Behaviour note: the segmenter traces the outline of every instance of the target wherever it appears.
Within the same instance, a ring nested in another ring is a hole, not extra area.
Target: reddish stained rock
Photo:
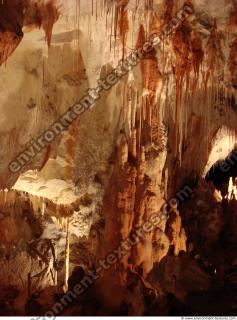
[[[14,51],[22,40],[23,36],[22,27],[29,24],[29,17],[25,17],[26,11],[29,4],[27,0],[13,0],[9,1],[1,1],[0,6],[0,65],[4,63],[7,59]],[[56,3],[56,0],[48,0],[45,4],[35,3],[35,7],[33,11],[34,16],[30,18],[33,22],[32,26],[41,27],[44,29],[47,39],[48,46],[50,46],[51,39],[53,27],[55,23],[59,17],[59,9]]]
[[[173,46],[174,51],[176,56],[176,60],[174,68],[175,75],[177,83],[181,84],[185,75],[187,75],[190,73],[192,65],[191,64],[190,53],[191,55],[191,45],[190,47],[191,33],[192,29],[188,21],[183,21],[183,22],[177,29],[174,35],[172,40]]]
[[[145,114],[145,119],[151,127],[152,123],[151,119],[154,119],[154,115],[156,106],[156,94],[159,89],[159,85],[162,81],[161,73],[158,67],[158,63],[157,61],[155,48],[149,52],[146,55],[140,64],[141,69],[142,81],[142,86],[146,93]],[[141,25],[140,28],[138,37],[136,45],[137,48],[141,48],[146,40],[145,31],[143,25]],[[157,128],[157,123],[156,121],[152,124]]]
[[[161,26],[161,22],[156,13],[155,13],[152,18],[151,27],[151,34],[158,34],[160,32]]]
[[[127,35],[129,30],[129,26],[128,13],[126,7],[128,3],[128,0],[120,0],[119,2],[118,0],[117,17],[117,24],[116,28],[118,28],[121,38],[123,54],[123,58],[124,58],[125,52],[125,48],[127,39]]]
[[[136,48],[141,48],[143,45],[146,39],[145,30],[143,25],[140,25],[140,27],[137,40],[136,44]]]
[[[192,69],[192,62],[191,58],[192,54],[191,47],[191,34],[192,30],[189,22],[185,20],[177,29],[175,33],[172,38],[173,47],[176,59],[174,66],[174,73],[176,84],[176,106],[175,129],[175,147],[174,152],[175,150],[175,156],[178,156],[178,148],[180,137],[179,126],[180,122],[181,106],[184,83],[186,77],[187,84],[186,88],[189,88],[189,83],[190,73]]]
[[[52,151],[52,149],[51,145],[48,145],[46,149],[45,153],[41,166],[39,170],[40,171],[42,170],[49,159]]]
[[[227,27],[227,32],[230,32],[235,30],[237,25],[237,3],[233,0],[232,1],[232,7],[230,13],[229,21]]]
[[[158,83],[161,77],[161,75],[159,71],[158,66],[155,49],[153,49],[153,50],[146,54],[145,58],[141,61],[141,68],[143,80],[143,88],[148,90],[149,92],[154,94],[156,92],[157,86]],[[140,48],[142,47],[146,40],[145,32],[143,24],[142,26],[141,24],[138,37],[136,45],[136,48]]]
[[[201,38],[196,35],[195,34],[192,40],[191,39],[192,55],[192,62],[194,71],[197,76],[199,75],[199,73],[200,67],[202,63],[204,58],[204,54],[203,49],[202,42]]]
[[[2,65],[8,58],[12,54],[19,44],[21,42],[22,38],[21,36],[17,36],[16,34],[12,32],[7,31],[5,32],[0,32],[0,65]]]
[[[53,27],[54,25],[57,21],[60,15],[59,10],[56,4],[55,0],[49,0],[47,4],[46,5],[46,17],[43,17],[42,26],[45,32],[47,40],[48,46],[50,46],[52,34]]]
[[[12,0],[11,2],[5,1],[0,3],[0,65],[4,63],[7,59],[13,52],[22,40],[23,36],[22,28],[23,24],[23,11],[25,7],[25,1],[19,0]]]
[[[218,50],[217,39],[217,26],[215,18],[214,20],[213,27],[211,33],[208,45],[208,53],[207,51],[208,59],[208,67],[205,78],[205,87],[207,90],[207,84],[210,77],[214,73],[217,61],[217,54]]]
[[[231,43],[230,48],[230,53],[228,63],[231,76],[231,81],[234,88],[237,88],[237,36],[234,41]]]
[[[163,8],[164,13],[163,18],[163,24],[165,25],[169,24],[173,16],[174,6],[174,0],[165,0],[164,5],[164,10]]]
[[[228,64],[231,76],[231,81],[234,88],[237,88],[237,35],[232,43],[231,42],[230,48],[230,52],[228,62]],[[232,8],[230,14],[229,22],[227,26],[227,32],[232,32],[230,31],[236,30],[237,26],[237,5],[236,1],[232,0]]]
[[[47,40],[48,46],[50,46],[52,34],[53,27],[59,18],[60,14],[58,5],[57,4],[56,0],[48,0],[44,3],[36,3],[34,4],[35,8],[30,10],[33,10],[30,14],[34,16],[27,17],[25,17],[25,19],[24,23],[27,27],[29,25],[34,26],[39,28],[43,28],[45,32]]]

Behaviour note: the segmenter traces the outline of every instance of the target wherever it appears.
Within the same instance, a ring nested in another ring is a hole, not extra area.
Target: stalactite
[[[150,129],[150,142],[152,139],[152,132],[154,129],[153,125],[154,123],[152,120],[155,112],[158,118],[159,114],[159,105],[157,105],[157,96],[161,94],[162,82],[162,77],[159,69],[155,50],[152,50],[141,62],[142,88],[143,92],[142,99],[142,111],[143,113],[142,122],[145,121],[149,125]],[[145,41],[145,32],[144,27],[145,26],[141,25],[139,31],[138,38],[136,43],[136,47],[142,46]],[[158,119],[155,125],[157,130],[159,126],[159,119]]]
[[[123,120],[126,120],[128,118],[129,106],[130,102],[129,101],[129,91],[128,93],[129,89],[128,90],[129,86],[130,85],[126,86],[124,91],[123,98],[123,110],[122,108],[123,114]]]
[[[137,131],[136,129],[132,129],[131,138],[131,153],[134,158],[138,157],[137,156]]]
[[[59,18],[60,14],[60,9],[55,0],[40,0],[40,1],[36,3],[28,2],[28,5],[26,9],[24,23],[26,30],[31,30],[31,29],[36,27],[41,28],[45,31],[48,47],[50,47],[51,40],[54,23],[55,24]]]
[[[161,27],[162,24],[161,23],[160,19],[158,18],[156,13],[155,12],[152,18],[151,23],[150,34],[155,34],[153,33],[159,34]]]
[[[122,58],[124,58],[126,52],[125,51],[126,44],[129,27],[128,12],[126,8],[127,5],[129,0],[118,0],[116,18],[115,23],[117,23],[116,30],[118,29],[122,44]],[[117,32],[118,31],[115,31],[115,35]]]
[[[124,165],[127,163],[128,159],[128,146],[126,138],[124,134],[122,134],[124,133],[120,134],[120,138],[119,155],[119,166],[122,168],[124,168]]]
[[[136,47],[137,49],[142,47],[146,39],[144,26],[141,23],[139,30],[137,39],[136,43]]]
[[[217,26],[216,21],[214,18],[213,25],[210,36],[208,46],[208,50],[207,55],[208,53],[207,70],[205,76],[204,82],[205,86],[205,90],[207,91],[208,82],[211,76],[214,76],[214,73],[217,62],[217,54],[218,50],[217,41]]]
[[[140,152],[139,162],[138,173],[138,183],[142,184],[141,183],[143,182],[145,174],[146,164],[145,154],[145,150],[144,146],[142,146]]]
[[[130,124],[130,128],[132,131],[134,127],[135,129],[136,121],[136,117],[138,105],[138,92],[135,86],[134,82],[132,82],[131,89],[131,115]]]
[[[231,76],[231,81],[233,88],[237,89],[237,61],[236,63],[237,55],[237,35],[236,37],[232,43],[231,43],[230,47],[230,51],[228,63]],[[236,25],[237,27],[237,24]]]
[[[42,202],[42,207],[41,211],[42,217],[44,217],[46,210],[46,204],[44,200]]]
[[[45,31],[48,45],[48,47],[50,47],[52,34],[53,27],[56,21],[58,20],[59,16],[59,12],[54,0],[50,0],[46,5],[46,14],[48,15],[47,20],[44,20],[42,25],[44,30]]]
[[[175,3],[174,5],[174,0],[166,0],[164,1],[164,5],[163,12],[164,12],[163,17],[163,25],[167,25],[171,20],[173,16],[174,7]]]
[[[176,58],[174,69],[174,74],[176,85],[176,110],[175,115],[176,113],[175,120],[175,143],[174,148],[175,156],[179,156],[179,159],[181,154],[183,129],[182,126],[182,114],[183,116],[182,104],[184,85],[185,79],[188,83],[189,79],[191,70],[190,52],[191,50],[190,45],[191,29],[190,25],[188,21],[184,20],[180,26],[177,29],[172,39],[173,47]]]
[[[204,54],[202,42],[201,38],[195,33],[193,33],[191,41],[192,59],[192,63],[195,76],[192,87],[192,92],[195,92],[198,82],[200,73],[200,68],[203,62],[204,58]],[[188,92],[188,87],[187,90]]]
[[[141,141],[142,125],[142,106],[138,109],[137,116],[137,121],[138,127],[137,131],[138,139],[137,138],[138,142],[138,150],[140,150],[141,145]]]
[[[230,33],[236,30],[237,22],[237,14],[236,16],[237,8],[237,4],[235,0],[232,0],[232,7],[230,11],[230,13],[229,20],[226,27],[226,32],[229,33]]]
[[[213,127],[213,101],[221,102],[217,71],[219,67],[220,58],[219,35],[215,21],[206,47],[197,22],[200,17],[183,21],[173,34],[163,41],[163,47],[149,52],[141,62],[140,67],[126,77],[121,87],[124,92],[123,101],[122,125],[116,132],[116,138],[121,129],[112,160],[111,171],[111,178],[105,187],[105,196],[103,202],[103,213],[106,219],[105,232],[105,248],[106,254],[119,246],[121,241],[129,237],[155,212],[162,201],[170,196],[169,183],[175,190],[177,181],[187,177],[185,172],[178,177],[182,166],[188,170],[194,166],[193,162],[201,162],[202,159],[194,159],[190,156],[203,141],[207,147],[207,155],[213,148],[213,141],[219,129]],[[181,222],[181,213],[175,205],[166,220],[153,231],[143,237],[126,256],[111,267],[106,274],[109,284],[102,282],[105,291],[110,285],[117,298],[117,284],[123,287],[118,296],[125,296],[124,289],[130,287],[131,273],[137,274],[144,279],[153,267],[154,263],[158,262],[168,254],[170,246],[174,247],[174,255],[179,255],[180,251],[186,251],[187,236]],[[134,30],[141,21],[135,48],[141,48],[150,32],[160,32],[161,26],[169,23],[181,1],[164,1],[164,14],[159,15],[151,12],[153,1],[136,1],[136,6],[145,10],[144,14],[136,21],[134,15]],[[106,0],[102,2],[106,8],[106,28],[109,28],[108,21],[112,20],[110,39],[115,39],[120,36],[124,59],[128,38],[128,33],[132,31],[129,25],[130,13],[127,8],[128,0],[117,0],[109,3]],[[46,212],[53,215],[52,220],[66,232],[65,257],[65,269],[63,291],[68,292],[68,286],[70,255],[70,226],[68,216],[74,212],[75,205],[58,204],[48,199],[40,199],[42,218]],[[79,122],[71,126],[65,139],[66,161],[68,166],[67,179],[71,177],[78,169],[76,141],[79,131]],[[48,45],[50,45],[53,23],[57,15],[49,5],[46,16],[42,15],[42,10],[38,10],[36,19],[46,32]],[[234,80],[236,67],[237,37],[230,45],[229,70]],[[11,205],[22,202],[8,189],[5,193],[0,192],[0,203]],[[87,19],[89,32],[88,39],[93,33],[93,24],[97,18],[97,1],[91,0],[92,16]],[[26,208],[38,205],[33,196],[22,192]],[[53,146],[48,146],[44,155],[41,168],[43,168],[50,156]],[[77,14],[75,27],[79,29],[80,14],[78,8],[81,4],[77,1],[75,6]],[[231,93],[225,88],[223,93],[225,102],[233,98]],[[13,137],[7,144],[10,150],[13,146],[18,132],[12,132]],[[232,138],[236,138],[231,130],[226,130],[225,134],[229,137],[229,145],[233,144]],[[169,154],[166,137],[169,143],[175,141]],[[175,119],[173,124],[173,106],[176,102]],[[82,60],[77,55],[77,71]],[[173,100],[173,89],[176,85],[176,99]],[[230,26],[236,22],[232,13]],[[163,157],[167,159],[166,165],[162,168]],[[168,126],[162,126],[162,120],[168,121]],[[57,284],[57,270],[53,281]],[[162,103],[164,115],[160,118]],[[206,121],[204,133],[203,117]],[[46,3],[53,6],[53,0]],[[112,303],[115,297],[110,294]],[[162,169],[165,176],[160,177]],[[50,67],[45,65],[44,72]],[[76,44],[78,49],[80,44],[78,40]],[[165,141],[163,150],[162,137]],[[192,1],[184,1],[188,4]],[[205,96],[202,102],[201,96]],[[202,134],[205,138],[201,139]]]

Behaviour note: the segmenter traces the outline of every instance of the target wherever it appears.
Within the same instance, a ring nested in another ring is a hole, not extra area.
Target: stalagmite
[[[96,315],[145,315],[152,316],[185,314],[196,315],[201,301],[203,314],[228,312],[232,316],[235,311],[236,268],[235,249],[237,245],[236,200],[236,158],[237,135],[236,74],[237,35],[236,0],[177,0],[0,0],[0,106],[1,110],[0,157],[0,314],[43,316],[51,308],[67,316]],[[93,285],[80,295],[80,280],[94,273]],[[78,298],[63,310],[60,306],[72,293],[71,288],[78,289]],[[27,297],[20,303],[26,289]],[[154,42],[147,48],[151,36]]]
[[[56,288],[58,285],[58,269],[57,271],[58,265],[57,267],[58,259],[58,254],[57,245],[55,242],[55,248],[54,246],[55,250],[55,254],[54,269],[54,281]]]
[[[152,242],[153,249],[152,250],[153,259],[153,263],[160,262],[167,254],[169,250],[170,246],[170,242],[168,237],[167,236],[161,229],[157,228],[154,233],[153,235]]]
[[[231,176],[229,180],[228,191],[228,199],[231,199],[233,188],[233,179]]]
[[[69,218],[67,218],[66,235],[65,253],[65,270],[64,281],[63,290],[65,294],[68,290],[68,286],[69,272],[70,252],[70,243],[69,236],[70,238],[69,224],[70,226]]]

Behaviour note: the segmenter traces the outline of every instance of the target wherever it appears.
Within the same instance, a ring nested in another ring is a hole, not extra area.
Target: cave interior
[[[25,316],[50,318],[56,316],[237,316],[237,54],[237,0],[1,0],[0,5],[0,147],[0,316]]]

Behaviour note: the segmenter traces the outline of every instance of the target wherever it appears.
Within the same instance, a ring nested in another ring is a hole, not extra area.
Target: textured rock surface
[[[235,284],[232,267],[223,261],[234,258],[230,250],[215,257],[210,253],[229,242],[235,248],[235,200],[227,201],[226,207],[212,185],[202,179],[217,161],[226,157],[236,145],[237,22],[236,15],[237,6],[236,1],[223,0],[173,1],[166,0],[142,1],[133,0],[117,1],[82,0],[78,1],[10,1],[0,3],[0,108],[1,116],[0,143],[0,204],[1,210],[0,223],[2,254],[0,279],[2,288],[8,284],[25,293],[26,299],[30,298],[29,287],[35,292],[47,288],[37,300],[41,307],[39,314],[48,309],[44,302],[49,295],[54,302],[55,289],[48,288],[56,284],[54,273],[58,264],[58,288],[62,286],[64,272],[66,224],[69,220],[70,246],[70,272],[74,267],[95,268],[100,258],[104,258],[164,205],[186,183],[194,190],[194,195],[178,208],[174,205],[169,213],[156,229],[149,233],[122,259],[104,273],[96,288],[69,310],[68,314],[101,314],[104,307],[110,314],[128,313],[137,315],[161,312],[162,295],[157,299],[156,290],[172,296],[184,305],[191,299],[189,295],[192,290],[209,291],[217,271],[220,278]],[[96,87],[98,78],[104,78],[124,58],[133,50],[142,46],[150,34],[161,31],[184,3],[193,7],[193,13],[183,21],[134,68],[109,90],[103,92],[93,108],[82,115],[59,137],[43,150],[17,174],[10,173],[8,166],[24,149],[31,139],[38,136],[84,95],[87,89]],[[22,238],[27,247],[13,257],[9,256]],[[16,300],[15,314],[25,314],[24,302]],[[91,311],[89,302],[98,292],[98,308]],[[16,264],[27,264],[26,270],[15,270]],[[42,250],[45,254],[39,258],[33,254]],[[223,218],[226,212],[233,224]],[[201,280],[193,283],[197,272]],[[210,271],[208,276],[199,264]],[[151,302],[150,291],[156,297]],[[55,247],[58,261],[54,261]],[[181,269],[188,265],[183,275]]]

